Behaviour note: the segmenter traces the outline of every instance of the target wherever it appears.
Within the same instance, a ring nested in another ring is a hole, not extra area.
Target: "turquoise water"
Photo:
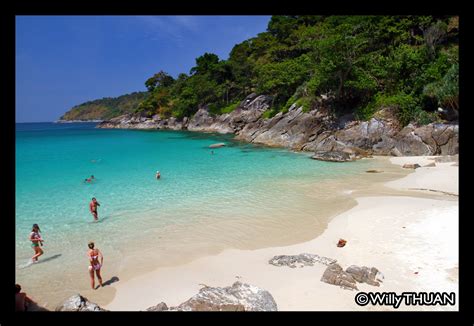
[[[343,164],[322,162],[309,159],[309,154],[295,153],[282,149],[273,149],[235,141],[228,135],[170,131],[148,131],[95,129],[95,123],[67,124],[35,123],[16,125],[16,240],[17,278],[39,297],[50,302],[73,291],[84,291],[88,288],[86,245],[92,239],[105,254],[111,274],[126,274],[132,264],[137,271],[142,266],[178,262],[180,257],[192,252],[210,253],[227,248],[253,248],[259,243],[270,244],[294,235],[291,231],[311,228],[323,230],[326,222],[325,200],[333,205],[340,202],[339,184],[335,180],[362,175],[365,170],[374,167],[375,162],[364,160]],[[33,222],[40,225],[45,241],[43,263],[23,269],[23,264],[33,255],[27,239]],[[99,223],[94,223],[87,204],[93,196],[99,201]],[[211,150],[208,145],[224,141],[228,146]],[[93,174],[97,180],[92,184],[85,184],[83,180]],[[157,169],[161,172],[161,180],[154,179]],[[28,272],[33,267],[36,273]],[[43,286],[47,282],[49,291]]]
[[[320,179],[354,172],[346,166],[308,160],[307,155],[296,154],[280,149],[270,149],[231,141],[231,137],[220,135],[206,135],[186,132],[109,130],[95,129],[93,124],[19,124],[17,128],[16,147],[16,216],[18,237],[34,223],[42,224],[44,229],[58,237],[66,229],[77,227],[92,219],[87,206],[92,197],[96,197],[101,204],[99,216],[110,219],[124,212],[135,212],[153,210],[158,216],[157,221],[164,224],[173,222],[159,219],[160,210],[193,202],[230,198],[248,195],[247,188],[270,179],[280,179],[289,176],[303,179],[313,177],[316,173]],[[213,156],[208,145],[222,141],[229,143],[228,147],[214,149]],[[92,184],[85,184],[83,180],[93,174],[98,179]],[[158,181],[154,178],[156,170],[160,170],[162,178]],[[135,218],[132,213],[129,218]]]

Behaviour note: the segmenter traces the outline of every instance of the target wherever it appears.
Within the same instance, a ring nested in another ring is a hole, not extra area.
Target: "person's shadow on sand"
[[[104,282],[103,281],[103,285],[104,287],[112,284],[120,280],[119,279],[117,276],[115,276],[113,277],[108,280]],[[97,289],[99,286],[96,287],[96,288]]]
[[[63,254],[55,254],[55,255],[42,259],[38,260],[37,264],[38,263],[42,263],[58,258]]]
[[[30,311],[49,311],[49,310],[43,307],[38,305],[37,303],[31,303],[29,304],[28,305],[27,311],[29,312]]]

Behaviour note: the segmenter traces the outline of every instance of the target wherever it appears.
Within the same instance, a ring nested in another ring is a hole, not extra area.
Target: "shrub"
[[[440,122],[440,118],[436,112],[429,112],[425,111],[420,108],[421,109],[418,109],[414,112],[413,117],[415,122],[420,125],[424,125],[435,122]]]
[[[262,114],[262,118],[264,119],[268,119],[274,117],[280,110],[278,108],[274,107],[273,108],[269,108]]]
[[[240,103],[240,101],[237,101],[221,109],[221,114],[230,113],[236,109]]]
[[[459,66],[457,63],[451,66],[451,67],[442,79],[433,83],[426,85],[423,91],[423,95],[428,97],[437,99],[439,105],[445,106],[457,110],[459,106],[458,102],[459,92]]]
[[[356,111],[356,114],[359,119],[365,120],[369,120],[373,115],[376,112],[382,108],[387,107],[393,107],[397,109],[397,117],[400,122],[403,126],[406,125],[416,117],[420,109],[418,99],[411,95],[402,92],[394,95],[389,95],[381,93],[377,94],[372,102]]]

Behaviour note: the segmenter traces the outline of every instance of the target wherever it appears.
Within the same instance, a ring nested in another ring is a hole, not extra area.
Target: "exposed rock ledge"
[[[292,268],[308,266],[313,266],[317,262],[328,266],[336,262],[336,260],[330,258],[324,257],[314,254],[303,253],[298,255],[281,255],[275,256],[269,260],[269,264],[280,267],[281,266],[288,266]]]
[[[458,124],[430,124],[418,127],[411,124],[402,129],[388,108],[381,111],[377,116],[368,121],[356,121],[351,114],[336,118],[329,113],[326,103],[320,102],[314,110],[304,113],[302,107],[291,106],[286,114],[281,112],[269,119],[262,118],[262,114],[271,104],[271,97],[263,95],[250,94],[233,112],[216,116],[212,116],[205,108],[200,108],[191,119],[186,117],[181,121],[173,117],[166,119],[162,119],[157,115],[152,118],[148,118],[126,115],[102,122],[97,127],[102,128],[137,129],[162,129],[225,133],[233,133],[238,140],[278,147],[285,147],[290,149],[317,152],[347,152],[352,159],[374,155],[414,156],[423,155],[453,155],[458,154]]]
[[[365,266],[361,267],[354,265],[350,266],[344,271],[340,265],[335,263],[328,266],[325,271],[321,279],[322,282],[339,286],[344,289],[358,290],[356,283],[366,283],[373,286],[379,286],[384,278],[383,274],[375,267],[369,268]]]
[[[96,304],[91,302],[86,298],[80,295],[80,294],[76,294],[67,299],[60,305],[54,310],[59,311],[107,311]]]
[[[186,301],[175,307],[170,308],[163,302],[145,310],[147,311],[277,311],[277,305],[271,294],[267,291],[259,288],[255,286],[239,282],[235,282],[232,286],[222,288],[205,286],[195,295]],[[56,311],[107,311],[78,294],[76,294],[66,300],[56,308]]]
[[[178,306],[168,309],[171,311],[277,311],[277,305],[271,294],[267,291],[251,285],[239,282],[235,282],[232,286],[223,288],[217,287],[210,287],[206,286],[200,290],[198,294],[195,295],[188,300]]]

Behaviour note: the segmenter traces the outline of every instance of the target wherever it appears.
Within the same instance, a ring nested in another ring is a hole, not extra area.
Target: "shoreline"
[[[394,171],[386,157],[375,157],[352,164],[362,164],[360,171],[355,174],[351,172],[336,182],[332,177],[323,180],[318,177],[310,182],[305,179],[298,179],[293,176],[282,179],[271,177],[267,183],[259,183],[259,189],[269,195],[269,188],[281,199],[274,205],[270,204],[272,196],[267,196],[264,201],[257,201],[262,209],[246,211],[237,210],[239,214],[252,220],[238,221],[239,216],[234,216],[235,204],[231,201],[226,201],[226,209],[220,211],[220,216],[226,216],[226,219],[213,219],[200,208],[200,215],[204,216],[191,226],[171,226],[165,229],[147,230],[142,237],[136,237],[136,241],[128,238],[123,247],[108,248],[107,252],[107,266],[103,273],[105,283],[113,282],[112,286],[107,286],[97,291],[90,290],[87,280],[81,273],[83,266],[74,266],[74,279],[78,280],[77,284],[64,282],[57,278],[55,282],[42,284],[38,282],[28,284],[23,277],[23,282],[32,296],[40,303],[51,310],[66,298],[78,292],[100,305],[106,305],[112,301],[116,291],[115,285],[125,282],[136,276],[164,267],[181,265],[202,257],[214,255],[231,248],[249,250],[277,246],[290,245],[310,240],[322,233],[331,219],[338,214],[356,205],[354,194],[366,189],[372,181],[380,185],[384,180],[396,178],[410,171]],[[383,169],[387,173],[379,174],[366,174],[363,170],[372,168]],[[181,213],[196,213],[199,206],[181,207]],[[147,243],[147,247],[143,249],[142,242],[145,238],[150,240],[153,235],[153,244]],[[61,249],[56,247],[56,251],[48,251],[58,258]],[[334,169],[346,170],[346,166],[337,164]],[[46,274],[49,269],[42,268],[38,273]],[[61,259],[74,259],[63,254]],[[151,215],[144,214],[144,218],[155,218]],[[170,213],[176,217],[176,207]],[[320,190],[313,188],[316,181]],[[311,164],[310,158],[304,158]],[[18,275],[23,275],[25,271],[21,271]],[[101,251],[107,248],[101,246]],[[46,285],[48,291],[43,290]]]
[[[78,123],[100,123],[106,120],[57,120],[52,122],[52,123],[59,124]]]
[[[116,269],[117,274],[120,278],[120,282],[97,291],[86,290],[79,292],[102,307],[112,302],[116,292],[115,284],[125,283],[138,276],[152,272],[158,269],[183,265],[204,257],[217,255],[228,250],[258,250],[258,249],[293,245],[308,241],[322,234],[331,219],[357,205],[354,195],[360,193],[379,193],[382,183],[407,175],[409,171],[394,169],[392,165],[384,155],[366,160],[370,167],[382,168],[385,173],[381,174],[368,174],[364,172],[357,174],[351,174],[336,181],[332,179],[318,181],[318,186],[330,191],[331,195],[325,195],[319,190],[314,191],[314,182],[303,182],[293,179],[262,186],[284,187],[298,194],[298,202],[292,202],[291,208],[275,211],[275,207],[252,213],[253,217],[245,223],[234,219],[239,218],[229,211],[225,220],[221,221],[210,219],[204,219],[200,223],[188,225],[181,236],[171,229],[160,233],[160,248],[164,246],[168,249],[158,255],[151,253],[148,249],[144,255],[135,256],[136,268],[125,268],[121,262],[113,262],[121,265],[120,272]],[[190,243],[188,233],[192,233],[194,238],[199,237],[192,247],[185,245]],[[382,193],[397,194],[404,193],[393,189],[385,188]],[[184,247],[176,241],[184,241]],[[298,219],[293,219],[293,210]],[[282,225],[286,225],[285,231],[282,230]],[[174,236],[167,236],[170,231]],[[210,239],[203,243],[202,239]],[[320,194],[324,197],[321,202]],[[318,206],[320,202],[324,205]]]
[[[384,183],[386,187],[407,192],[409,196],[356,196],[357,205],[331,219],[323,234],[309,241],[293,245],[252,250],[227,249],[216,255],[206,256],[181,265],[157,269],[112,286],[116,290],[113,300],[102,307],[111,310],[143,310],[162,301],[169,306],[178,305],[197,293],[202,285],[227,287],[237,280],[261,287],[273,294],[279,310],[394,310],[392,307],[369,306],[359,307],[354,302],[355,291],[349,291],[319,281],[326,266],[318,264],[302,268],[277,267],[267,263],[274,255],[310,253],[336,259],[344,269],[353,264],[378,268],[386,277],[380,288],[358,283],[359,290],[368,292],[441,291],[458,293],[457,227],[458,199],[439,193],[426,197],[426,192],[407,188],[432,188],[450,191],[457,187],[458,168],[449,163],[436,163],[436,167],[426,167],[420,168],[402,178]],[[396,157],[389,160],[396,165],[415,162],[434,162],[426,157]],[[403,306],[396,310],[457,310],[457,301],[455,307]],[[340,237],[348,240],[348,246],[339,249],[334,245]],[[447,229],[449,233],[444,239],[438,236]],[[436,247],[436,252],[427,251]]]

